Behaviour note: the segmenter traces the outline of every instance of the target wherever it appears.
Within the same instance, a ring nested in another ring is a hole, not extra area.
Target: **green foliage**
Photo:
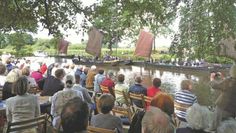
[[[176,13],[176,7],[175,0],[164,0],[154,1],[134,0],[130,1],[116,0],[103,0],[100,4],[96,6],[94,14],[90,16],[92,23],[96,28],[101,29],[104,33],[105,37],[104,42],[110,50],[112,47],[112,45],[116,45],[121,39],[128,37],[134,39],[136,39],[140,29],[144,27],[149,27],[151,31],[155,34],[165,33],[170,30],[168,27],[175,17]]]
[[[17,55],[21,55],[21,53],[25,53],[24,48],[25,45],[33,42],[31,42],[32,37],[29,36],[31,35],[27,35],[29,34],[18,32],[14,32],[16,33],[9,34],[8,39],[8,43],[13,46],[13,50],[17,51],[16,54]]]
[[[207,56],[205,59],[207,62],[212,63],[229,64],[233,64],[235,62],[233,60],[225,57],[222,57],[210,55],[211,56]]]
[[[191,54],[185,56],[191,57],[190,56],[197,58],[204,58],[210,55],[216,55],[216,51],[219,45],[219,41],[226,38],[231,37],[235,37],[236,29],[236,1],[234,0],[221,1],[219,0],[214,1],[202,0],[195,0],[191,1],[185,1],[180,8],[180,15],[181,19],[179,27],[180,31],[179,35],[177,34],[172,44],[171,51],[172,53],[176,54],[180,57],[184,55],[184,49]]]
[[[38,24],[41,23],[43,27],[49,30],[49,34],[60,34],[59,26],[63,28],[63,30],[67,30],[69,28],[76,28],[77,26],[77,22],[76,15],[81,13],[85,14],[85,15],[89,13],[91,9],[91,7],[82,7],[81,2],[80,0],[59,0],[61,1],[53,0],[26,0],[22,1],[16,0],[1,0],[0,3],[0,31],[13,31],[11,30],[20,31],[24,31],[37,32]]]

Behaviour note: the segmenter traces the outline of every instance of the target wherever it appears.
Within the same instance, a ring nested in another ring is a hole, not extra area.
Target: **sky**
[[[75,31],[76,30],[69,30],[63,34],[67,35],[65,36],[65,40],[66,40],[74,44],[77,43],[75,44],[81,43],[82,38],[84,41],[88,40],[88,36],[86,34],[83,36],[81,31],[78,35]],[[172,41],[171,36],[159,36],[155,38],[156,46],[157,47],[162,47],[164,46],[169,47]],[[52,35],[48,36],[48,30],[42,28],[44,27],[40,26],[37,34],[33,34],[33,37],[37,38],[50,39],[52,38]],[[83,3],[83,5],[87,6],[91,5],[96,2],[101,1],[99,0],[81,0]],[[172,26],[171,26],[174,31],[178,31],[178,29],[179,19],[177,19]],[[124,47],[131,43],[129,42],[131,41],[125,40],[117,44],[121,47]],[[77,18],[79,19],[81,17],[81,16]],[[79,21],[81,20],[77,20]]]

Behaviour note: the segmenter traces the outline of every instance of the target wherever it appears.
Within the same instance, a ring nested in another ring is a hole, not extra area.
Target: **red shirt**
[[[47,67],[46,64],[43,64],[40,69],[41,73],[43,74],[47,71]]]
[[[106,77],[101,83],[101,85],[105,86],[109,88],[114,88],[115,84],[113,80],[109,78]]]
[[[152,86],[148,88],[147,91],[147,96],[150,97],[154,97],[157,93],[161,91],[160,88],[157,88],[153,86]]]

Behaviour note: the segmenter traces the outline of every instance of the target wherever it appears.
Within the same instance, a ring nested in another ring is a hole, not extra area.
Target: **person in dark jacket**
[[[133,85],[129,88],[129,92],[137,94],[142,94],[146,96],[147,94],[147,89],[143,86],[141,84],[142,80],[141,76],[137,76],[136,78],[135,76],[135,84]],[[138,100],[133,100],[133,103],[137,106],[141,108],[143,108],[142,105],[142,101]]]
[[[15,94],[13,92],[12,87],[14,82],[17,81],[20,76],[20,70],[15,68],[16,69],[11,70],[6,77],[6,81],[3,87],[3,95],[2,99],[5,100],[11,97],[15,96]]]
[[[43,90],[41,94],[41,96],[52,96],[57,92],[61,90],[63,90],[64,86],[64,83],[62,81],[65,75],[65,71],[62,69],[57,69],[55,72],[55,78],[54,76],[50,76],[46,78],[43,86]]]

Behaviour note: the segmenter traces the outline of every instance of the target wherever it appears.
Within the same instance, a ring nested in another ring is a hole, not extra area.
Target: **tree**
[[[26,45],[29,44],[33,44],[32,37],[30,34],[18,32],[14,32],[16,33],[9,34],[8,38],[7,36],[8,44],[6,45],[10,45],[14,47],[13,48],[16,52],[17,55],[22,55],[20,54],[24,53],[24,48],[26,48]]]
[[[180,40],[178,44],[173,43],[172,47],[176,47],[180,52],[184,48],[190,51],[194,51],[195,53],[187,56],[199,58],[204,58],[208,55],[218,55],[217,53],[220,43],[220,41],[231,37],[235,38],[236,28],[236,1],[234,0],[220,1],[222,0],[197,0],[187,1],[185,0],[180,9],[180,15],[181,19],[179,27],[180,31],[179,40]]]
[[[101,4],[96,6],[95,9],[94,14],[91,15],[92,24],[97,28],[101,29],[105,35],[105,44],[108,44],[108,48],[110,48],[124,37],[128,37],[131,38],[136,39],[139,32],[143,27],[149,27],[152,33],[156,35],[163,32],[167,31],[169,24],[174,20],[176,12],[176,0],[163,0],[155,1],[133,0],[103,0]]]
[[[49,30],[49,34],[59,34],[60,32],[60,28],[64,28],[62,29],[65,30],[69,28],[76,28],[77,26],[77,22],[76,15],[79,14],[85,14],[85,15],[89,13],[91,9],[91,7],[82,7],[81,2],[82,1],[76,0],[59,0],[61,1],[53,0],[1,0],[0,3],[0,31],[22,31],[37,32],[40,23],[45,28]]]

